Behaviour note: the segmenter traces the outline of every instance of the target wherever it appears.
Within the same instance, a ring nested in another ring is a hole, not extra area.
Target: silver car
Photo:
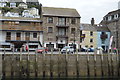
[[[64,53],[73,53],[74,52],[74,48],[69,46],[65,46],[65,47],[61,49],[61,53],[63,54]]]

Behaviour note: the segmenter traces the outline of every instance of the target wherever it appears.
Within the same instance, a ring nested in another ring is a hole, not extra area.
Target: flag
[[[109,49],[111,49],[113,40],[113,36],[111,36],[110,40]]]

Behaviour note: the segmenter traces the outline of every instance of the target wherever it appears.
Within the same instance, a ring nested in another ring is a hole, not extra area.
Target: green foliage
[[[3,13],[5,13],[11,10],[10,8],[6,7],[0,7],[0,11],[1,9]]]

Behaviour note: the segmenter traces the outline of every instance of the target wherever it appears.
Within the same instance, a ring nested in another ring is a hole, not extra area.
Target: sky
[[[119,0],[39,0],[39,1],[43,6],[44,7],[53,7],[68,8],[75,8],[77,10],[81,17],[81,23],[91,23],[91,18],[94,18],[95,19],[95,23],[97,24],[101,23],[100,22],[107,13],[118,9],[118,4]]]

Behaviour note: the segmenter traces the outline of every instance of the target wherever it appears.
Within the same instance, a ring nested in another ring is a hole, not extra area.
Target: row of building
[[[103,26],[94,24],[94,18],[92,18],[91,23],[92,24],[86,24],[80,23],[81,16],[80,15],[77,11],[76,9],[66,8],[45,7],[44,7],[41,7],[40,11],[39,12],[41,13],[39,18],[23,17],[19,17],[1,16],[0,21],[0,48],[1,46],[0,50],[4,49],[5,48],[7,50],[11,50],[11,47],[13,47],[19,50],[21,48],[27,46],[25,45],[29,45],[29,50],[34,50],[42,46],[47,47],[49,48],[47,49],[55,49],[62,48],[65,46],[73,46],[77,49],[80,49],[86,47],[90,48],[95,48],[102,47],[105,51],[107,50],[109,46],[110,32],[109,28],[104,25]]]

